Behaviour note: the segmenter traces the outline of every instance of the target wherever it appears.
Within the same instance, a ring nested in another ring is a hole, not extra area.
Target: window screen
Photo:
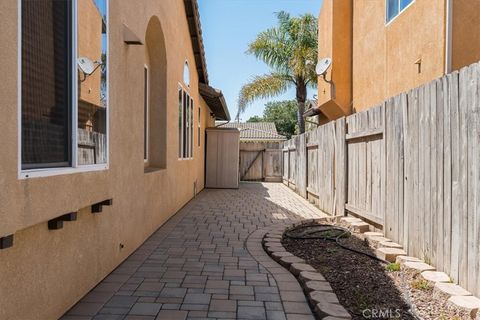
[[[71,1],[61,0],[22,0],[21,5],[22,27],[22,108],[21,131],[22,137],[22,169],[69,166],[71,162],[71,129],[71,89]]]

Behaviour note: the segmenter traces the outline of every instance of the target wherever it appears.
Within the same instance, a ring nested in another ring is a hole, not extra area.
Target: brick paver
[[[299,286],[291,274],[267,256],[261,247],[262,230],[282,224],[325,216],[320,211],[282,184],[242,183],[239,190],[205,190],[160,228],[132,255],[69,311],[62,319],[153,319],[314,319]]]

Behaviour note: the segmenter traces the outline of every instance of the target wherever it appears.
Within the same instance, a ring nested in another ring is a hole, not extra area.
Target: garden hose
[[[342,244],[340,241],[341,238],[351,234],[350,230],[346,228],[338,226],[326,225],[302,225],[290,229],[285,232],[286,236],[292,239],[321,239],[326,240],[333,241],[342,248],[355,253],[361,254],[381,262],[385,264],[389,264],[389,262],[378,257],[372,254],[351,248]],[[313,230],[309,230],[299,231],[302,229],[306,229],[309,228],[317,228]],[[301,235],[295,235],[294,232],[297,231]],[[333,233],[335,235],[330,235]]]
[[[328,225],[302,225],[290,229],[285,232],[285,236],[292,239],[319,239],[333,241],[342,248],[355,253],[361,254],[386,264],[391,263],[375,256],[375,255],[348,247],[342,244],[339,240],[346,235],[351,235],[351,231],[344,227]],[[414,318],[419,320],[422,319],[419,315],[413,302],[408,290],[405,286],[405,280],[402,275],[402,293],[406,302],[410,307],[410,312]],[[311,229],[313,230],[306,230]]]

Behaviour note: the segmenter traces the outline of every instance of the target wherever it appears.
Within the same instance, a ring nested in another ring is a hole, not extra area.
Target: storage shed
[[[229,128],[215,127],[215,128],[206,128],[206,188],[238,188],[239,184],[239,145],[240,131],[235,128]]]

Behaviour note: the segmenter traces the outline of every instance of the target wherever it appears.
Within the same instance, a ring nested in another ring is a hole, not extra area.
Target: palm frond
[[[257,37],[249,46],[247,53],[252,54],[258,59],[262,61],[275,70],[279,71],[288,69],[288,62],[291,51],[290,43],[286,40],[286,34],[277,28],[270,28],[260,33]]]
[[[252,81],[241,88],[238,101],[238,114],[243,113],[248,105],[250,105],[254,100],[273,97],[286,92],[290,86],[295,84],[294,80],[289,74],[275,73],[267,74],[253,77]]]
[[[316,78],[315,71],[315,65],[317,60],[318,50],[318,29],[317,20],[313,15],[309,14],[302,15],[298,17],[292,17],[287,12],[281,11],[276,14],[279,23],[276,27],[268,29],[260,33],[257,37],[249,46],[247,53],[252,54],[258,59],[263,61],[272,68],[274,72],[287,73],[294,75],[298,79],[303,79],[307,82],[314,82]]]

